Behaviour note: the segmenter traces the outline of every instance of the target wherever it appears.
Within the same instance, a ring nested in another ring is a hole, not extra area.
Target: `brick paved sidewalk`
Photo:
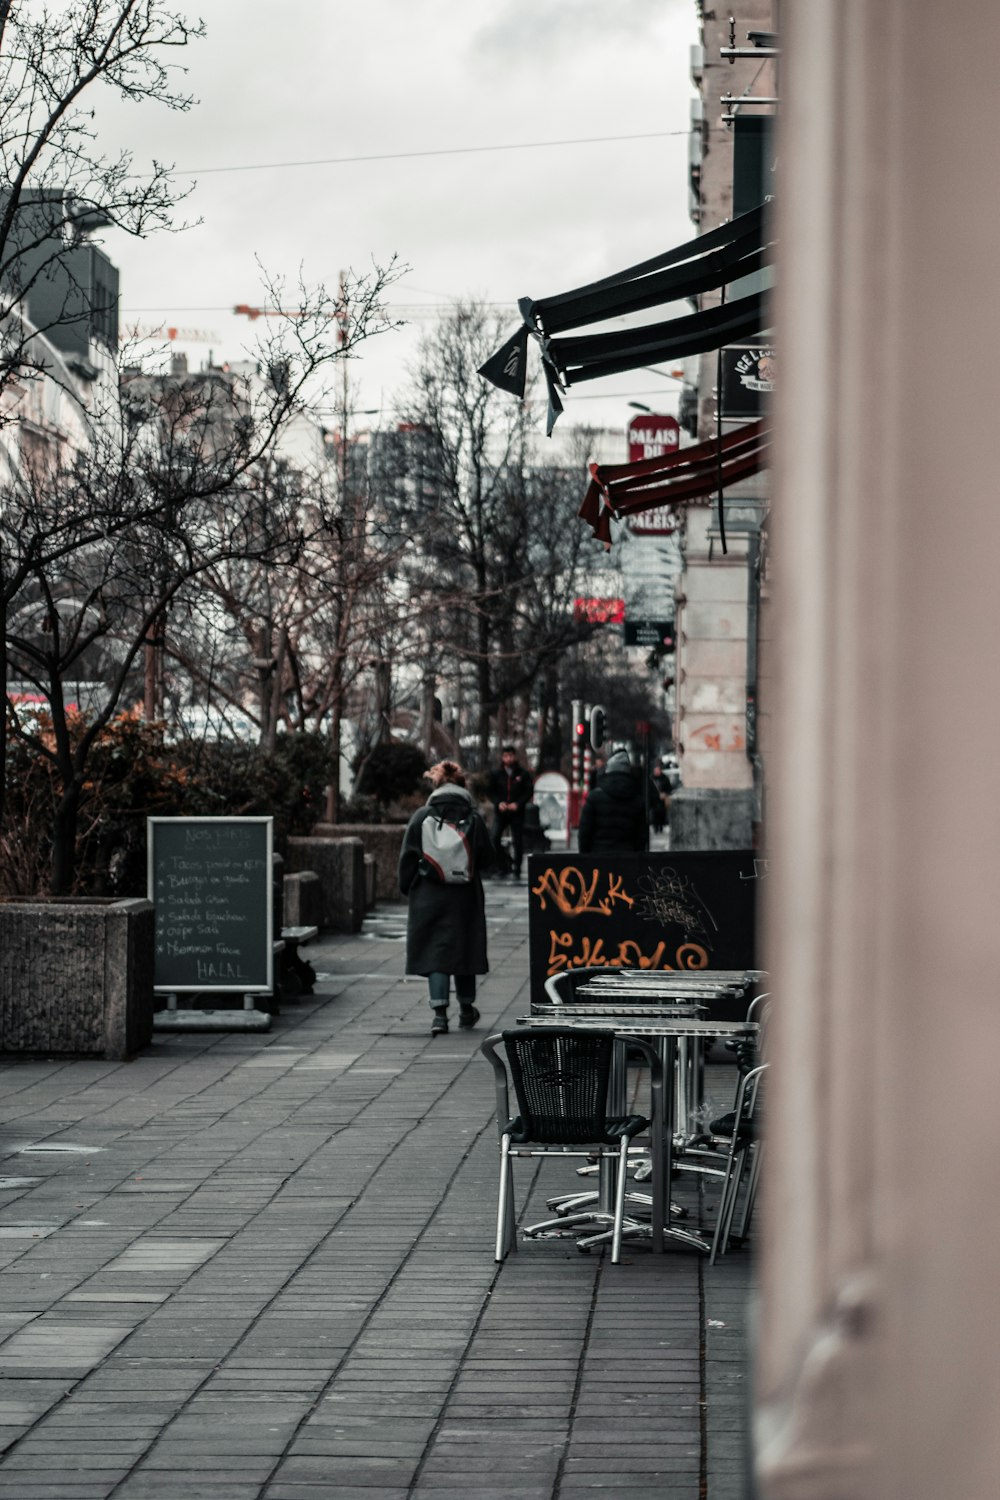
[[[524,887],[489,887],[491,974],[481,988],[482,1027],[432,1039],[423,982],[402,980],[402,909],[383,908],[361,937],[326,939],[309,953],[325,976],[314,997],[287,1005],[269,1034],[164,1034],[132,1064],[4,1060],[0,1182],[0,1500],[362,1500],[444,1500],[471,1493],[481,1500],[743,1500],[747,1255],[735,1253],[711,1270],[692,1254],[625,1250],[620,1268],[558,1240],[532,1241],[500,1268],[492,1260],[496,1149],[491,1072],[476,1052],[482,1035],[527,1009],[527,926]],[[576,1179],[558,1163],[546,1163],[533,1206]],[[724,1108],[732,1100],[733,1068],[714,1068]],[[518,1194],[522,1198],[532,1166],[520,1163]]]

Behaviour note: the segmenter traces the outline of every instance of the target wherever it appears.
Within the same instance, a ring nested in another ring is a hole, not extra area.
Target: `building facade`
[[[755,731],[760,692],[756,674],[756,611],[762,523],[767,509],[767,473],[727,489],[721,527],[715,503],[687,508],[683,542],[683,573],[677,590],[674,734],[679,753],[683,785],[671,802],[671,844],[677,848],[744,848],[756,843],[762,815],[762,774]],[[724,96],[768,100],[776,96],[775,66],[768,47],[754,46],[747,33],[772,33],[775,8],[771,0],[746,0],[736,18],[734,50],[753,54],[729,59],[722,52],[733,45],[727,13],[711,11],[699,3],[700,44],[692,49],[692,79],[698,95],[693,99],[689,180],[691,217],[703,234],[771,196],[760,164],[770,158],[766,145],[774,106],[769,103],[724,103]],[[727,434],[748,419],[720,408],[722,357],[715,351],[687,360],[680,410],[689,437],[704,440]],[[708,292],[701,299],[703,309],[720,304],[723,292]],[[752,289],[742,285],[725,289],[728,298]]]

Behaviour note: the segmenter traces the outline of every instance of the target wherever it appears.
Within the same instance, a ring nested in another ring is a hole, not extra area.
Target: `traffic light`
[[[600,749],[604,743],[606,730],[606,718],[604,706],[596,705],[591,709],[590,720],[590,745],[595,750]]]
[[[574,738],[576,743],[582,748],[587,735],[587,724],[585,720],[578,717],[574,723]]]

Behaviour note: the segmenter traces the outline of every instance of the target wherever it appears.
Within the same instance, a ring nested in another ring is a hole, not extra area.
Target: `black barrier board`
[[[692,972],[755,967],[755,915],[758,884],[766,872],[766,861],[752,851],[680,851],[598,856],[571,854],[530,856],[528,863],[531,1000],[543,1000],[545,978],[562,971],[591,967],[633,967]],[[712,1019],[737,1019],[746,1011],[720,1002],[711,1004]]]
[[[222,818],[152,818],[147,820],[148,896],[155,906],[154,990],[161,992],[210,991],[236,993],[271,992],[273,977],[272,856],[272,821],[271,817]]]

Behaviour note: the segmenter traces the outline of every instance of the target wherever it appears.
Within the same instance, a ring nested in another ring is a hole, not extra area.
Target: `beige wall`
[[[734,531],[727,536],[727,554],[723,555],[718,535],[710,547],[707,534],[718,525],[714,503],[710,509],[690,508],[685,513],[685,561],[677,617],[679,637],[674,735],[682,750],[681,763],[684,790],[746,791],[754,785],[753,769],[746,748],[748,588],[746,539]],[[704,127],[698,232],[706,232],[732,217],[733,132],[721,123],[723,93],[774,94],[774,64],[760,56],[730,63],[720,57],[720,48],[729,44],[728,9],[700,8],[703,61],[694,75],[703,101]],[[698,362],[699,439],[715,437],[717,355],[713,351]],[[750,29],[772,30],[774,7],[771,0],[749,0],[739,10],[736,46],[748,46],[745,33]],[[726,515],[732,515],[742,499],[752,502],[767,495],[768,475],[726,491]],[[701,298],[704,308],[717,304],[720,295],[714,291]]]
[[[994,1326],[1000,1287],[1000,1197],[993,1189],[1000,1048],[1000,682],[996,449],[1000,239],[994,94],[1000,11],[994,0],[955,0],[947,6],[888,0],[801,0],[783,7],[779,334],[782,363],[774,574],[778,691],[769,774],[767,953],[777,995],[756,1385],[762,1495],[775,1500],[993,1500],[1000,1491],[1000,1346]]]
[[[676,616],[677,638],[677,705],[675,737],[682,750],[683,781],[686,788],[747,788],[753,780],[746,750],[747,567],[745,538],[729,538],[727,555],[722,555],[718,539],[709,542],[709,532],[716,525],[714,508],[689,508],[686,520],[685,564]]]

